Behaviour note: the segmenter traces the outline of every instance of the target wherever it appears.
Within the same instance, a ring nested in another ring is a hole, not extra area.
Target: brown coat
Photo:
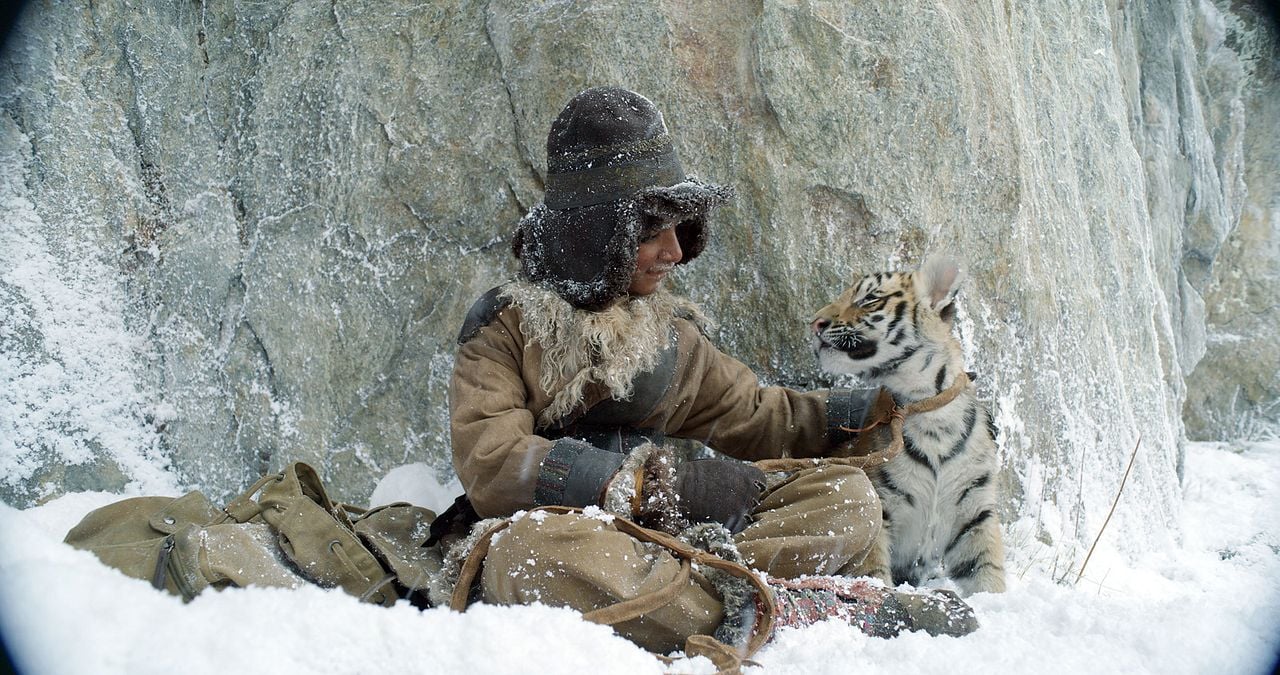
[[[454,467],[476,511],[483,516],[501,516],[532,507],[539,470],[553,444],[534,427],[539,414],[551,403],[551,396],[538,385],[543,350],[540,344],[527,342],[520,330],[521,309],[509,305],[461,346],[457,354],[450,389],[451,429]],[[653,410],[637,427],[661,430],[668,436],[695,439],[727,455],[748,460],[786,456],[805,457],[822,455],[833,445],[827,434],[827,391],[800,392],[780,387],[761,387],[750,369],[716,349],[691,321],[674,319],[677,351],[674,379]],[[609,397],[606,388],[593,384],[586,389],[583,411]]]

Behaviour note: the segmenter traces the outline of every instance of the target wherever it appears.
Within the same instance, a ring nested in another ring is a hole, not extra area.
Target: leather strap
[[[596,609],[582,614],[585,620],[606,625],[614,625],[643,616],[660,608],[671,602],[688,585],[691,574],[691,561],[682,557],[680,570],[670,582],[660,589],[605,607]]]
[[[764,472],[788,472],[828,465],[844,465],[869,470],[883,465],[895,458],[904,448],[903,428],[906,417],[938,410],[954,401],[972,383],[968,373],[961,372],[949,388],[932,397],[903,406],[896,407],[886,416],[860,429],[846,429],[846,431],[857,432],[867,431],[888,421],[891,433],[891,440],[888,446],[865,455],[854,457],[781,458],[762,460],[753,463]]]
[[[284,477],[282,473],[263,475],[243,493],[231,501],[222,509],[229,519],[239,523],[247,522],[259,514],[263,508],[255,498],[258,492],[268,483],[274,480],[278,480]]]

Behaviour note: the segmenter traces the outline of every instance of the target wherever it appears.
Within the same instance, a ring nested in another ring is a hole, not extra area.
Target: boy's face
[[[661,285],[666,276],[682,258],[683,254],[676,233],[678,219],[646,216],[649,221],[644,224],[648,227],[659,226],[663,228],[638,244],[635,270],[632,275],[629,293],[635,296],[646,296],[656,291]]]

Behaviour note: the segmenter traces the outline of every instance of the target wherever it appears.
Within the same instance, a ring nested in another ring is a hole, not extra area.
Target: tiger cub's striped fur
[[[919,585],[938,576],[949,576],[965,594],[981,591],[1002,592],[1005,587],[1001,530],[996,503],[997,450],[990,411],[977,400],[971,384],[955,400],[935,411],[908,416],[903,431],[905,450],[892,461],[868,472],[882,501],[885,528],[878,546],[862,569],[893,582]],[[814,347],[820,367],[829,372],[856,375],[869,384],[886,388],[900,406],[930,398],[949,388],[964,368],[961,346],[952,333],[957,289],[964,275],[954,262],[935,256],[914,272],[878,273],[865,276],[819,312],[812,323]]]

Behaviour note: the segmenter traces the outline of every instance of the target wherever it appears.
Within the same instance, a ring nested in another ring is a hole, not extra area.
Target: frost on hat
[[[677,235],[684,253],[681,263],[694,259],[706,245],[706,215],[733,195],[730,188],[701,182],[684,174],[661,113],[648,98],[619,87],[600,87],[586,90],[571,99],[552,124],[547,141],[547,170],[545,198],[522,219],[513,242],[513,252],[521,260],[522,274],[531,281],[549,287],[575,308],[600,310],[626,294],[634,270],[637,245],[647,234],[642,215],[678,216]]]

